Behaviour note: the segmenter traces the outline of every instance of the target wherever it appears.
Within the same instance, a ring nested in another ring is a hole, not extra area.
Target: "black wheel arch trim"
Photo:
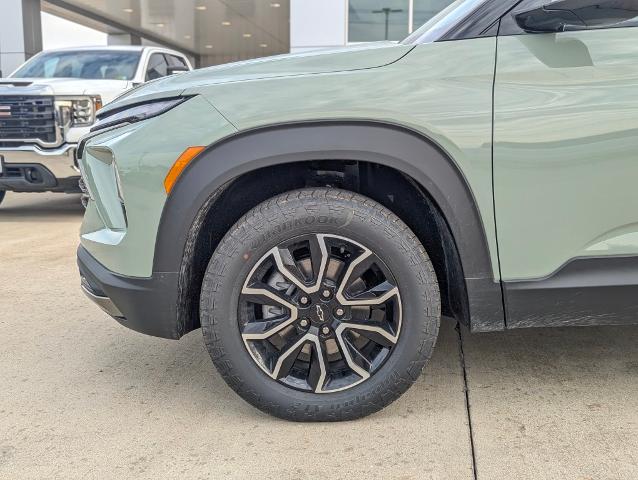
[[[472,191],[462,172],[449,154],[433,140],[414,130],[396,124],[372,121],[346,121],[340,120],[279,124],[239,132],[209,146],[185,169],[168,197],[161,216],[154,257],[154,272],[181,272],[189,232],[203,206],[207,205],[222,187],[242,175],[264,167],[303,161],[331,160],[362,161],[392,167],[413,179],[435,201],[448,224],[456,243],[466,283],[472,330],[501,330],[505,327],[501,286],[494,276],[485,229]]]

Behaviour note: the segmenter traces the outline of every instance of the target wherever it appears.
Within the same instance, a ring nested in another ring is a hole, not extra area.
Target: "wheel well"
[[[228,182],[213,193],[199,211],[189,232],[179,277],[179,316],[186,332],[199,327],[199,306],[200,288],[207,265],[215,249],[228,230],[249,210],[267,199],[284,192],[300,188],[328,186],[353,191],[369,197],[383,205],[397,215],[412,229],[426,249],[435,269],[440,289],[443,315],[452,316],[469,326],[469,311],[465,281],[456,244],[446,221],[435,202],[412,178],[393,168],[367,162],[322,160],[298,162],[261,168],[242,175]]]

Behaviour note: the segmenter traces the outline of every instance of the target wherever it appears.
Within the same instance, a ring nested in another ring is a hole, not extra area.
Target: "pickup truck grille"
[[[0,141],[39,141],[52,144],[56,142],[55,105],[53,96],[0,96]]]

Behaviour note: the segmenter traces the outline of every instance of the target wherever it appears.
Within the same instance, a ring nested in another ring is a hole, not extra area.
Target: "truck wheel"
[[[356,419],[380,410],[403,394],[418,377],[434,348],[440,321],[440,298],[436,275],[427,253],[412,231],[392,212],[368,198],[348,191],[320,188],[294,191],[270,199],[251,210],[233,226],[220,243],[209,263],[202,286],[200,301],[201,322],[206,346],[220,374],[237,393],[254,406],[275,416],[296,421],[331,421]]]

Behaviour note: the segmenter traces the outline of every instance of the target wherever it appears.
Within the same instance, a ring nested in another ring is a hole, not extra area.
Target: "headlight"
[[[188,99],[190,97],[173,98],[157,100],[141,104],[131,105],[121,109],[109,110],[102,115],[98,115],[98,120],[91,130],[92,132],[123,123],[133,123],[145,120],[162,114],[170,110]]]
[[[55,103],[60,116],[61,124],[73,127],[84,127],[92,125],[95,121],[97,112],[102,106],[102,101],[100,96],[87,96],[65,97],[56,97]]]

